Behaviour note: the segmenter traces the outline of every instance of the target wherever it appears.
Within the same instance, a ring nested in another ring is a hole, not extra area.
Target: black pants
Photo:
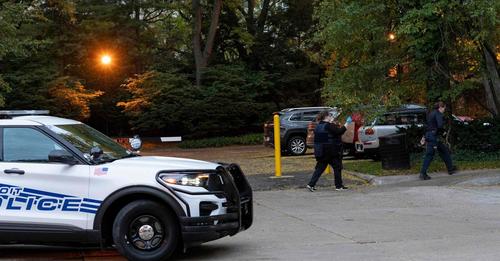
[[[308,184],[309,186],[314,187],[324,171],[327,167],[329,165],[331,166],[334,172],[335,187],[338,188],[342,187],[343,185],[341,174],[342,166],[342,159],[339,157],[333,157],[335,158],[327,159],[317,159],[317,163],[315,169],[315,170],[309,183]]]
[[[420,175],[423,176],[427,175],[427,171],[434,157],[436,149],[445,164],[449,172],[453,169],[453,165],[451,157],[449,148],[439,140],[436,134],[432,132],[426,132],[426,143],[427,141],[426,151],[422,167],[420,171]]]

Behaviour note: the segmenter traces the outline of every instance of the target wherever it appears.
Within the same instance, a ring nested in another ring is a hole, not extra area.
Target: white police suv
[[[0,175],[0,244],[74,244],[97,245],[104,247],[113,246],[129,260],[166,260],[176,249],[183,248],[235,234],[250,227],[253,219],[252,190],[240,168],[234,164],[213,163],[182,158],[141,156],[127,150],[105,135],[78,121],[49,116],[47,111],[0,111]]]

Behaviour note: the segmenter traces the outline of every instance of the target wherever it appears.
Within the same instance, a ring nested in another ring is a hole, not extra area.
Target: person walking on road
[[[434,105],[434,109],[427,117],[427,124],[425,136],[426,146],[426,151],[424,159],[419,178],[422,180],[428,180],[432,178],[427,175],[427,171],[434,157],[436,149],[443,160],[446,165],[448,172],[451,176],[456,170],[456,166],[453,166],[449,148],[444,144],[442,140],[446,133],[444,126],[444,121],[443,114],[446,109],[446,104],[440,101]]]
[[[343,150],[341,137],[347,129],[343,126],[339,126],[338,122],[330,115],[328,111],[323,111],[318,114],[317,119],[318,124],[314,131],[314,153],[317,161],[314,172],[311,179],[306,187],[313,193],[316,189],[315,185],[329,164],[334,171],[335,186],[337,190],[344,190],[348,188],[343,185],[341,174]]]

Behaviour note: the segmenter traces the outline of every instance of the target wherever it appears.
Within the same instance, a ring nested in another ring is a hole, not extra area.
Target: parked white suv
[[[425,124],[426,118],[427,108],[424,106],[412,104],[408,104],[387,113],[373,121],[371,125],[362,127],[358,131],[359,140],[355,142],[355,148],[357,153],[364,153],[367,155],[377,156],[379,152],[379,137],[394,134],[398,132],[399,128],[406,128],[412,125],[422,126]]]
[[[253,219],[252,200],[252,190],[240,168],[234,164],[213,163],[195,160],[167,157],[139,156],[125,149],[105,135],[78,121],[43,115],[33,115],[48,113],[36,111],[0,111],[0,148],[1,152],[0,195],[0,244],[73,244],[98,245],[102,247],[113,246],[129,260],[165,260],[176,250],[237,233],[250,227]]]

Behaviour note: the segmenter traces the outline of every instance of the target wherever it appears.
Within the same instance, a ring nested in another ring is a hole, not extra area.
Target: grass
[[[402,175],[415,174],[419,173],[422,163],[423,154],[419,154],[415,155],[412,155],[411,165],[411,169],[393,170],[386,170],[382,169],[381,161],[363,160],[344,162],[344,168],[351,171],[380,176],[395,175]],[[488,169],[500,168],[500,153],[475,153],[473,156],[471,152],[459,152],[453,155],[455,165],[457,166],[459,170],[465,170]],[[429,173],[434,172],[440,172],[447,171],[444,162],[436,155],[428,171]]]
[[[179,148],[186,149],[200,148],[219,147],[234,145],[255,145],[263,143],[263,133],[257,133],[255,134],[249,134],[240,136],[228,137],[221,137],[209,138],[193,140],[186,140],[181,142],[178,146]]]

